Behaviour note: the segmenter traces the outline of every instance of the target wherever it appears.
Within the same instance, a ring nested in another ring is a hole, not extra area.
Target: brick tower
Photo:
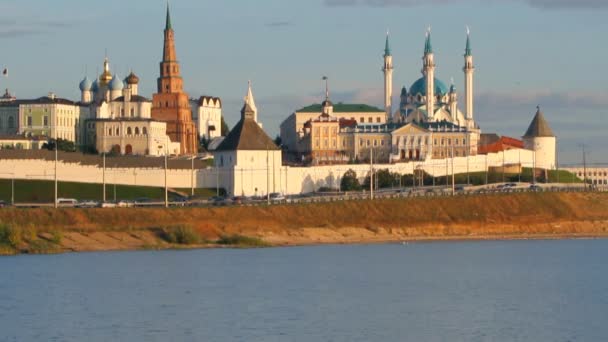
[[[158,92],[153,95],[153,103],[151,115],[153,119],[166,122],[167,126],[167,134],[170,138],[172,142],[180,142],[181,149],[179,154],[193,154],[198,152],[198,143],[196,127],[195,123],[192,121],[192,117],[188,94],[183,91],[183,80],[180,74],[180,66],[177,60],[175,49],[174,32],[172,28],[170,14],[168,5],[167,4],[166,25],[164,32],[164,42],[163,59],[160,64],[160,76],[157,81]]]

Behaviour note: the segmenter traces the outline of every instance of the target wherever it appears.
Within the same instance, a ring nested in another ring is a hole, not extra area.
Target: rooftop
[[[383,113],[386,111],[379,109],[379,108],[364,104],[350,104],[338,103],[333,105],[333,112],[338,113],[367,113],[372,112]],[[303,113],[322,113],[322,104],[313,104],[306,107],[296,110],[296,112]]]

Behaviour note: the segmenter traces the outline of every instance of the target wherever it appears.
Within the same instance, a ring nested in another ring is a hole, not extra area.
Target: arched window
[[[125,153],[126,155],[130,155],[134,153],[133,152],[132,145],[129,144],[125,146]]]
[[[135,127],[135,135],[139,135],[140,133],[139,127]]]
[[[130,112],[131,117],[134,117],[134,108],[132,108],[131,107]]]
[[[145,127],[143,127],[142,130],[143,135],[147,135],[147,128]]]
[[[129,127],[127,129],[127,135],[132,135],[132,129],[133,128]]]
[[[114,134],[117,136],[121,135],[120,134],[120,129],[117,127],[115,130],[116,133]]]

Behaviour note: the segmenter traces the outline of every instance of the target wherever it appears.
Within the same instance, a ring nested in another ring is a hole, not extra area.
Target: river
[[[0,257],[0,340],[6,341],[489,341],[601,341],[608,337],[608,240],[449,242],[373,245],[351,245],[256,249],[226,249],[92,253],[34,256]]]

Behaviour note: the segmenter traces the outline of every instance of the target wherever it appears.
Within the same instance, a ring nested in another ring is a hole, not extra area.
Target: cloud
[[[422,5],[441,5],[468,2],[474,2],[485,3],[480,0],[324,0],[324,5],[331,7],[367,6],[370,7],[410,7]],[[608,8],[608,1],[604,0],[488,0],[494,2],[520,2],[536,8],[547,9],[559,9],[563,8],[582,9],[595,9]]]
[[[293,22],[287,21],[273,21],[265,24],[266,27],[275,28],[280,28],[292,26],[294,25]]]
[[[50,21],[46,20],[34,21],[21,21],[11,18],[0,18],[0,38],[16,38],[33,35],[50,33],[58,29],[68,28],[73,26],[77,23],[70,21]]]

